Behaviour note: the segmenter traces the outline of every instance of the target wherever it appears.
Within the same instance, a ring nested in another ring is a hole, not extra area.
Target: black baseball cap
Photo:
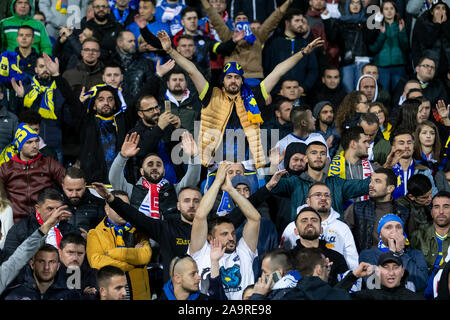
[[[402,260],[400,256],[391,251],[389,251],[381,254],[378,260],[378,265],[381,266],[389,262],[393,262],[397,264],[398,265],[403,266]]]

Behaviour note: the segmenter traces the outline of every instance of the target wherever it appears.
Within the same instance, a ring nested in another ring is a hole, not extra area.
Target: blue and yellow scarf
[[[30,127],[24,123],[20,123],[16,130],[13,142],[4,148],[0,155],[0,167],[3,163],[7,162],[20,152],[24,143],[30,139],[38,137],[40,136]]]
[[[68,4],[68,0],[57,0],[56,3],[56,8],[55,6],[56,11],[60,12],[61,14],[66,15],[67,13]]]
[[[20,56],[16,52],[12,51],[4,51],[0,57],[0,82],[10,83],[13,77],[16,81],[22,80],[23,74],[19,67],[20,63]]]
[[[126,247],[125,243],[123,239],[124,232],[128,232],[133,228],[128,221],[125,225],[121,226],[120,226],[114,223],[108,218],[106,218],[106,226],[110,228],[114,229],[116,237],[116,247]]]
[[[44,119],[49,119],[56,120],[57,117],[54,111],[55,109],[53,98],[54,98],[54,91],[56,88],[56,83],[54,80],[49,87],[41,85],[37,79],[33,77],[31,85],[32,89],[25,95],[24,100],[24,107],[29,108],[33,105],[34,101],[38,98],[39,95],[43,93],[44,95],[41,101],[38,112]]]
[[[249,85],[244,82],[244,76],[243,78],[244,71],[241,65],[236,62],[228,62],[224,67],[222,75],[222,80],[228,73],[236,73],[242,77],[243,83],[241,89],[241,97],[244,103],[244,106],[247,112],[249,121],[254,124],[262,124],[263,122],[260,111],[255,98],[251,89]]]
[[[395,164],[392,169],[396,175],[397,177],[397,185],[392,195],[394,200],[407,194],[407,182],[410,177],[414,174],[415,168],[415,160],[412,160],[412,161],[407,170],[406,176],[406,180],[405,178],[403,169],[400,163]]]

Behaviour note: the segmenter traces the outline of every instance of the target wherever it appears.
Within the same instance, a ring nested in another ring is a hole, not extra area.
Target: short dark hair
[[[57,190],[53,188],[49,187],[50,188],[46,188],[40,191],[38,194],[37,202],[40,206],[45,203],[46,200],[50,200],[59,201],[63,202],[63,198],[60,192]]]
[[[40,125],[42,118],[42,116],[37,112],[30,109],[31,110],[27,110],[20,113],[18,117],[19,123],[25,123],[29,125],[34,125],[38,124]]]
[[[414,139],[413,133],[407,128],[399,127],[392,131],[391,135],[389,140],[391,145],[393,145],[396,137],[400,135],[409,134]]]
[[[110,279],[115,276],[125,276],[125,272],[123,271],[119,268],[114,266],[108,265],[99,269],[96,275],[96,278],[98,287],[106,287],[108,284]]]
[[[368,63],[364,65],[361,70],[363,73],[363,70],[367,67],[376,67],[378,70],[378,66],[372,63]]]
[[[199,16],[197,9],[193,7],[188,6],[186,7],[182,10],[180,14],[182,20],[186,14],[190,12],[195,12],[197,15],[198,18]]]
[[[286,21],[291,21],[294,16],[300,15],[304,16],[304,14],[302,10],[298,8],[290,8],[288,9],[287,9],[283,17],[283,19],[286,23]]]
[[[407,184],[408,194],[413,195],[411,196],[418,197],[424,195],[432,189],[432,185],[430,179],[426,176],[422,174],[415,174],[408,179]]]
[[[68,233],[70,234],[65,234],[61,240],[60,244],[60,248],[61,250],[64,249],[65,246],[69,244],[82,245],[86,248],[86,241],[84,238],[84,237],[77,233]]]
[[[274,111],[280,111],[280,108],[282,104],[286,102],[291,103],[292,103],[292,101],[286,97],[281,95],[277,95],[274,99],[272,103],[272,106]]]
[[[178,193],[179,196],[183,191],[188,190],[193,190],[199,192],[200,194],[202,193],[200,188],[196,186],[192,185],[188,186],[186,186],[181,188]]]
[[[290,251],[283,248],[276,248],[272,250],[265,253],[262,258],[261,261],[267,258],[270,258],[271,263],[276,269],[281,268],[286,273],[293,269],[293,265],[292,256]]]
[[[397,177],[392,169],[381,167],[373,171],[378,174],[382,174],[386,175],[386,186],[393,185],[395,188],[397,184]],[[408,186],[409,188],[409,185]]]
[[[318,181],[315,182],[309,186],[308,192],[307,196],[310,197],[310,192],[313,187],[318,186],[324,186],[328,188],[329,190],[330,188],[326,183]],[[331,193],[331,190],[330,191]]]
[[[18,33],[20,29],[27,29],[32,31],[32,36],[34,39],[34,30],[31,26],[27,25],[22,25],[18,27],[17,32]]]
[[[302,248],[296,253],[295,258],[295,267],[299,273],[303,277],[309,277],[313,275],[315,267],[323,263],[323,254],[320,248]]]
[[[410,94],[416,92],[420,92],[422,95],[421,97],[417,97],[413,99],[419,99],[423,97],[423,95],[422,89],[417,88],[413,88],[411,89],[407,92],[406,97],[408,99],[410,99]]]
[[[72,167],[67,168],[65,172],[64,177],[69,177],[73,179],[84,179],[86,182],[86,176],[83,170],[82,169],[75,166],[70,166]]]
[[[120,69],[120,70],[123,75],[124,71],[121,65],[118,64],[114,62],[109,62],[106,64],[105,65],[102,73],[104,74],[105,70],[108,68],[116,68]]]
[[[39,252],[45,252],[56,253],[58,257],[58,261],[59,259],[59,254],[58,249],[54,246],[50,244],[46,243],[44,243],[38,250],[34,255],[33,258],[34,259]]]
[[[450,199],[450,192],[442,190],[438,192],[433,198],[433,200],[436,198],[440,198],[444,197]]]
[[[425,55],[421,57],[418,62],[416,66],[418,66],[422,64],[425,59],[432,60],[435,64],[436,66],[436,62],[434,58],[428,55]]]
[[[325,72],[328,70],[334,70],[339,72],[340,75],[340,71],[339,68],[338,68],[334,66],[328,65],[323,69],[322,73],[322,77],[326,76],[325,75]]]
[[[296,216],[294,220],[296,222],[299,216],[304,212],[312,212],[316,213],[316,214],[319,218],[320,223],[322,222],[322,218],[319,213],[318,211],[311,207],[308,206],[301,209]]]
[[[343,131],[341,138],[341,142],[343,149],[343,150],[347,150],[349,148],[351,141],[355,141],[357,142],[361,139],[361,135],[365,135],[363,128],[359,126],[355,126],[350,128]]]
[[[144,93],[140,95],[136,102],[136,109],[137,111],[141,111],[141,104],[144,99],[149,98],[154,98],[158,103],[158,100],[155,95],[154,95],[150,93]]]
[[[320,141],[311,141],[308,145],[306,149],[307,152],[311,145],[312,146],[319,145],[325,147],[327,150],[327,145]]]
[[[368,112],[366,113],[362,113],[359,118],[358,122],[360,125],[362,121],[365,121],[368,125],[372,125],[375,124],[379,125],[379,120],[376,114]]]
[[[232,220],[228,217],[226,216],[218,216],[213,218],[208,221],[208,235],[212,235],[215,228],[219,225],[224,223],[228,223],[232,224]]]

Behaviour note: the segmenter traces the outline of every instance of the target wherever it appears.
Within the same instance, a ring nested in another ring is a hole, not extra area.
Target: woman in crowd
[[[389,141],[391,130],[392,132],[392,125],[390,122],[388,109],[385,107],[383,103],[379,102],[374,102],[369,104],[369,112],[371,113],[375,113],[377,116],[379,121],[379,125],[380,129],[383,134],[384,139]]]
[[[378,66],[379,72],[379,82],[384,89],[392,93],[399,80],[406,75],[405,66],[407,62],[406,58],[409,48],[408,39],[403,19],[399,16],[396,4],[392,0],[383,1],[381,9],[383,19],[381,23],[380,29],[375,29],[378,35],[375,41],[368,46],[374,55],[374,64]]]

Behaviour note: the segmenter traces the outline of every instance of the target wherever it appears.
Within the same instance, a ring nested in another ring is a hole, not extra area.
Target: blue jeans
[[[362,69],[365,64],[367,64],[367,62],[363,62],[359,63],[355,62],[355,63],[345,66],[341,68],[341,74],[342,84],[344,89],[346,93],[348,93],[356,89],[357,84],[359,79],[361,75]]]
[[[400,79],[405,76],[406,72],[404,66],[398,66],[394,67],[378,67],[379,75],[378,83],[379,82],[380,83],[384,90],[386,90],[390,93],[393,94],[392,93],[395,89]]]

